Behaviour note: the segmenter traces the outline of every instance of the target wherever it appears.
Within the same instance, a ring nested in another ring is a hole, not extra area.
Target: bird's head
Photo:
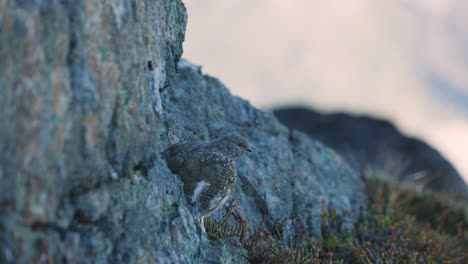
[[[237,135],[233,134],[229,134],[218,138],[212,142],[213,146],[220,152],[232,158],[237,158],[241,156],[247,152],[251,152],[253,151],[245,139]]]

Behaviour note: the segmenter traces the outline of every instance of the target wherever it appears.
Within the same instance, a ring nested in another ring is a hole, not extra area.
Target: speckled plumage
[[[179,176],[184,184],[184,191],[196,205],[203,217],[210,215],[225,203],[235,183],[237,177],[236,164],[236,160],[245,153],[252,150],[244,139],[236,135],[229,134],[221,137],[210,142],[192,142],[175,144],[171,146],[162,153],[166,160],[171,171]]]

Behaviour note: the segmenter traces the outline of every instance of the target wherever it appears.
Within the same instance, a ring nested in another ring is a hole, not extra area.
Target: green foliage
[[[421,193],[409,188],[402,188],[391,183],[375,179],[367,179],[367,187],[369,202],[369,218],[356,228],[356,242],[352,245],[355,259],[367,263],[373,263],[385,260],[396,263],[466,263],[468,259],[467,251],[468,239],[468,228],[466,215],[464,209],[454,205],[449,198],[442,199],[438,196]],[[457,205],[466,204],[466,200],[458,197]]]
[[[450,198],[421,193],[411,188],[403,188],[388,182],[376,179],[367,179],[368,213],[355,227],[353,231],[338,231],[337,210],[327,210],[323,204],[321,225],[322,239],[317,241],[309,238],[302,238],[291,243],[289,247],[282,243],[263,226],[263,221],[254,229],[248,229],[248,223],[239,214],[235,213],[235,204],[231,202],[223,218],[218,223],[207,218],[205,225],[209,238],[217,240],[232,237],[238,238],[251,263],[468,263],[468,225],[466,210],[467,202],[465,198]]]

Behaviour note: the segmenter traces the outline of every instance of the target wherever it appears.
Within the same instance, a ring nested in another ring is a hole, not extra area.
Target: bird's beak
[[[248,147],[247,150],[249,152],[253,152],[253,149],[250,147]]]

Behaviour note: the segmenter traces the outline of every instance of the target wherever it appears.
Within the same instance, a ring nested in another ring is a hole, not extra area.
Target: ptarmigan
[[[184,184],[184,191],[199,210],[202,216],[201,221],[202,230],[204,231],[203,222],[203,218],[210,215],[223,205],[227,200],[237,178],[236,164],[236,160],[241,156],[247,152],[252,152],[252,148],[248,144],[245,139],[237,135],[229,134],[218,138],[210,142],[191,142],[174,144],[161,153],[166,160],[171,171],[179,176]]]

